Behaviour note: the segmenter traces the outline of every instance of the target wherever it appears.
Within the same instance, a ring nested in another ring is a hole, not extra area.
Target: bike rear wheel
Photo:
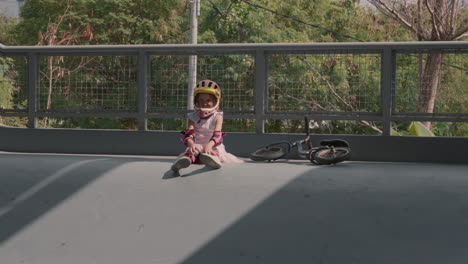
[[[254,160],[255,161],[269,161],[279,159],[287,155],[289,153],[283,148],[278,146],[275,146],[271,147],[266,147],[259,149],[256,151],[250,154],[250,159]]]
[[[314,164],[319,165],[321,164],[319,163],[315,160],[315,154],[320,150],[329,149],[329,147],[317,147],[319,148],[315,148],[311,149],[311,150],[308,155],[308,159]]]
[[[313,158],[318,164],[323,165],[327,165],[334,164],[345,161],[350,159],[350,156],[351,152],[349,148],[343,147],[339,147],[333,148],[327,148],[316,151]]]

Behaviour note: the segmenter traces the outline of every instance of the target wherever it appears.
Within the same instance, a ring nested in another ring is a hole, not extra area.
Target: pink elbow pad
[[[220,145],[223,141],[223,137],[225,136],[225,133],[220,131],[214,131],[212,136],[210,140],[214,141],[215,145],[216,146]]]
[[[188,146],[188,142],[187,144],[188,139],[196,140],[195,139],[195,132],[192,128],[191,130],[186,130],[181,132],[181,136],[180,139],[182,143],[186,146]]]

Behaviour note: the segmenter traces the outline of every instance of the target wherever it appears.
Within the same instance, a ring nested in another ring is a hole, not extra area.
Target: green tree
[[[433,41],[452,41],[461,39],[468,36],[468,16],[467,3],[462,0],[422,0],[414,1],[400,0],[396,1],[382,0],[369,0],[370,3],[387,16],[393,19],[412,32],[418,40]],[[419,93],[417,103],[417,111],[425,113],[433,113],[436,103],[437,93],[440,86],[442,63],[442,53],[428,53],[424,59],[420,56],[420,72]],[[423,122],[430,129],[431,122]]]
[[[56,31],[69,33],[78,31],[82,33],[82,38],[77,40],[75,44],[146,44],[169,43],[185,43],[189,33],[185,31],[187,23],[185,18],[188,11],[186,1],[168,0],[83,0],[79,1],[67,0],[37,0],[25,2],[20,12],[21,20],[15,30],[17,42],[21,45],[35,45],[38,41],[38,32],[46,32],[49,23],[59,21],[63,14],[68,13]]]
[[[21,11],[21,21],[15,29],[17,43],[23,45],[76,45],[99,44],[135,44],[180,43],[186,42],[188,35],[185,19],[187,12],[187,1],[147,0],[85,0],[81,1],[63,0],[58,1],[46,0],[26,1]],[[135,80],[135,60],[130,60],[124,56],[113,59],[105,57],[66,57],[56,56],[49,57],[47,61],[41,61],[41,85],[48,83],[47,87],[41,87],[42,95],[46,94],[45,98],[41,98],[40,103],[41,110],[47,111],[56,109],[63,110],[78,108],[119,110],[135,108],[136,92],[136,87],[128,84]],[[101,124],[106,128],[111,123],[116,123],[97,119],[85,121],[77,119],[75,124],[78,128],[85,123],[95,126]],[[74,118],[49,125],[73,127]],[[44,121],[45,126],[49,126],[47,117]],[[123,122],[133,126],[135,122],[127,122]]]
[[[201,14],[200,33],[201,41],[227,43],[256,43],[267,42],[271,43],[282,42],[315,42],[332,40],[339,41],[340,35],[330,36],[330,32],[316,27],[306,25],[298,20],[317,25],[342,33],[346,31],[347,21],[353,17],[354,7],[353,1],[332,1],[318,0],[314,1],[296,0],[287,1],[275,0],[244,1],[218,0],[203,1],[203,10],[209,10]]]

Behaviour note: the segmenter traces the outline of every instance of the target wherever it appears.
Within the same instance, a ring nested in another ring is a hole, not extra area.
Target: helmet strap
[[[217,102],[215,106],[211,108],[201,108],[195,105],[194,110],[195,108],[196,113],[200,116],[201,119],[206,118],[212,115],[215,111],[219,109],[219,100],[217,100]]]

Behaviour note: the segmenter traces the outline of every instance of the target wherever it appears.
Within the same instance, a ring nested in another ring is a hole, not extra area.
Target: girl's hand
[[[216,153],[212,148],[211,144],[209,144],[205,147],[204,152],[205,153],[211,155],[216,155]]]
[[[197,151],[196,145],[192,139],[188,139],[187,144],[188,142],[188,145],[187,152],[192,155],[197,155],[198,153],[198,149]]]
[[[195,145],[191,145],[193,146],[189,146],[188,149],[189,154],[194,155],[198,154],[197,153],[197,149]]]

